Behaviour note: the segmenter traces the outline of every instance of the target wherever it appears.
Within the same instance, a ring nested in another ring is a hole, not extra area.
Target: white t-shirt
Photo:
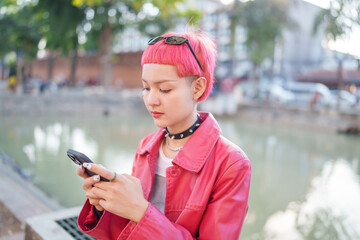
[[[166,169],[171,166],[173,166],[172,161],[174,159],[168,158],[167,158],[163,152],[162,148],[163,142],[161,143],[159,150],[158,159],[153,186],[151,196],[149,201],[157,208],[163,213],[164,213],[165,206],[166,188]]]

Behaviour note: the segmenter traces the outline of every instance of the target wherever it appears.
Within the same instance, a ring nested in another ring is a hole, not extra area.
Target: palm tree
[[[355,25],[360,26],[360,2],[356,0],[335,0],[330,3],[330,7],[319,12],[315,20],[313,30],[314,35],[318,31],[320,26],[325,23],[325,32],[328,40],[336,41],[342,37],[350,35],[352,31],[352,29]],[[343,73],[343,57],[337,58],[338,62],[338,85],[337,106],[338,110],[340,106],[340,91],[344,88]]]

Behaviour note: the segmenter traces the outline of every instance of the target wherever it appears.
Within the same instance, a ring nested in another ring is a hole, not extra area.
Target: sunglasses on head
[[[187,38],[179,36],[171,36],[165,37],[161,36],[157,36],[149,40],[148,45],[152,45],[164,39],[166,44],[175,45],[181,45],[185,43],[188,46],[202,71],[203,69],[196,55],[189,42]]]

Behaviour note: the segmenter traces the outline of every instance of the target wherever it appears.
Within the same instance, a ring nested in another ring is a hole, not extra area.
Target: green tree
[[[65,55],[70,55],[71,59],[70,68],[71,75],[70,76],[70,85],[75,85],[76,79],[75,80],[79,44],[78,37],[78,28],[83,23],[85,16],[84,11],[72,5],[72,0],[40,0],[33,8],[34,18],[41,24],[40,33],[46,41],[46,47],[53,52],[57,51]],[[50,52],[48,74],[48,79],[52,80],[52,73],[54,57]]]
[[[69,67],[71,68],[70,84],[73,85],[75,82],[75,75],[77,59],[77,50],[79,45],[78,36],[78,29],[85,19],[85,14],[81,9],[74,7],[71,0],[55,0],[25,1],[21,2],[14,0],[4,0],[0,6],[6,8],[6,16],[2,16],[0,24],[3,25],[2,32],[0,39],[6,39],[6,44],[2,44],[6,49],[4,50],[0,48],[0,54],[8,49],[16,49],[17,53],[24,53],[24,55],[33,57],[37,53],[39,40],[43,38],[46,42],[46,46],[50,51],[50,55],[48,63],[48,80],[51,82],[54,57],[54,53],[58,53],[71,56],[71,63]]]
[[[31,3],[28,5],[19,5],[13,0],[7,0],[0,3],[0,9],[3,9],[3,13],[0,17],[0,60],[9,52],[15,52],[17,57],[16,59],[17,63],[17,78],[25,88],[25,80],[24,71],[26,64],[28,69],[31,69],[31,60],[36,56],[38,43],[41,37],[39,33],[39,24],[32,19]],[[2,72],[0,76],[4,76]]]
[[[291,23],[287,14],[289,4],[289,0],[255,0],[246,2],[243,10],[244,18],[244,24],[247,31],[246,36],[246,44],[248,55],[253,64],[252,75],[254,80],[255,98],[258,97],[259,80],[258,69],[266,58],[273,59],[276,42],[282,38],[282,30]]]
[[[330,40],[336,41],[341,38],[352,34],[352,30],[354,26],[360,26],[360,1],[356,0],[335,0],[330,3],[330,7],[319,12],[314,22],[313,32],[314,34],[319,30],[320,26],[325,25],[325,31],[327,39]],[[344,89],[343,72],[343,58],[339,56],[338,61],[338,87],[337,106],[338,110],[340,106],[340,90]]]
[[[201,14],[197,11],[189,9],[179,13],[177,5],[185,0],[155,0],[151,1],[143,0],[128,0],[124,1],[116,0],[73,0],[73,5],[85,11],[86,15],[86,21],[88,31],[87,34],[89,44],[87,45],[92,47],[96,46],[99,51],[99,57],[101,69],[101,81],[104,86],[108,86],[111,82],[112,70],[112,43],[114,34],[120,32],[128,27],[132,27],[150,36],[157,35],[167,30],[175,25],[180,17],[187,18],[193,17],[195,22],[200,18]]]

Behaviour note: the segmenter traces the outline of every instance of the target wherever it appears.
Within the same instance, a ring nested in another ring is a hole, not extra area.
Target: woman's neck
[[[164,153],[166,157],[173,158],[177,155],[178,151],[174,151],[174,149],[178,149],[184,146],[185,144],[189,139],[191,135],[180,139],[175,139],[168,137],[170,136],[164,137],[167,138],[163,142],[162,148]],[[177,134],[188,129],[189,128],[197,121],[197,112],[195,111],[188,119],[185,124],[184,122],[180,127],[174,127],[168,126],[168,131],[172,134]]]
[[[174,159],[176,155],[177,155],[179,151],[174,151],[169,148],[169,147],[170,146],[172,148],[179,148],[183,147],[189,138],[188,136],[187,138],[179,140],[172,140],[168,138],[167,139],[168,142],[166,144],[166,140],[164,140],[162,146],[161,145],[164,155],[168,158]],[[169,146],[168,146],[166,145],[169,144]]]
[[[174,126],[167,126],[167,130],[168,130],[170,134],[177,134],[182,132],[188,129],[189,128],[196,122],[197,118],[197,113],[195,110],[189,117],[182,121],[178,124]]]

